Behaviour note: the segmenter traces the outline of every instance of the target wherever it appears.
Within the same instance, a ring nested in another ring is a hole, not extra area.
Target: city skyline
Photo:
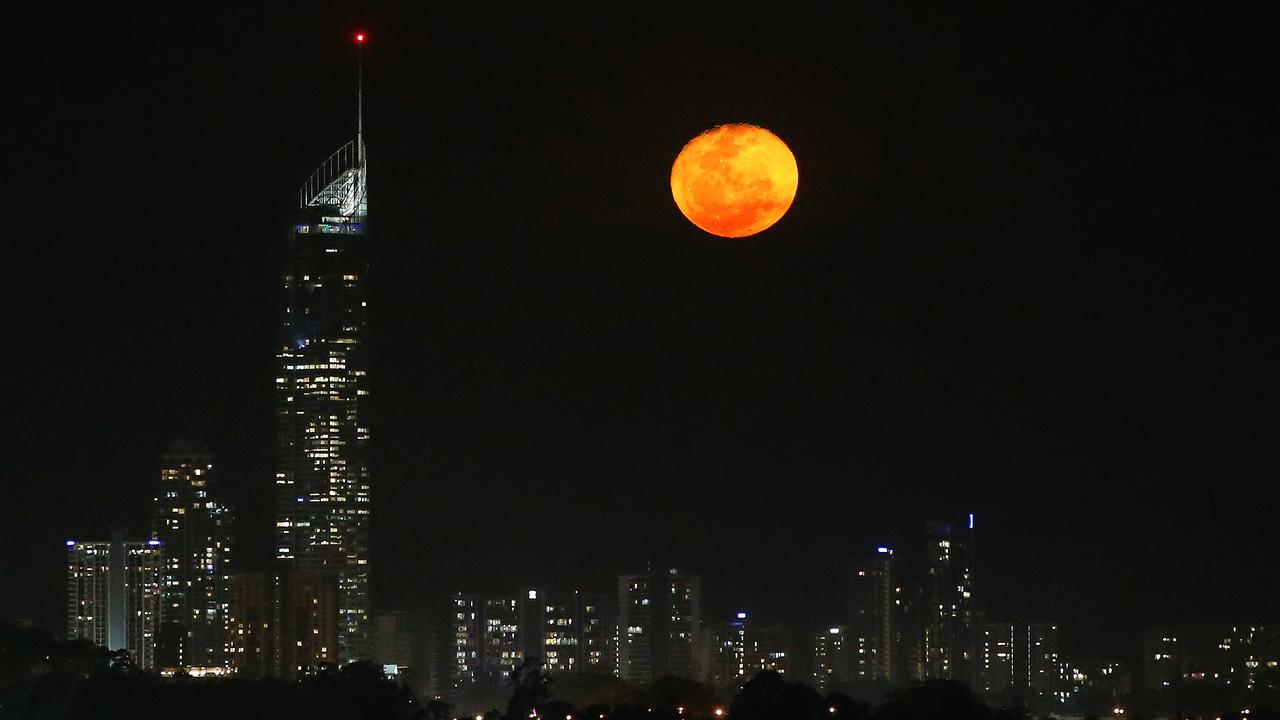
[[[87,19],[41,16],[32,31],[62,49],[21,80],[48,102],[32,108],[31,187],[27,215],[15,257],[22,368],[13,417],[25,424],[6,479],[4,567],[27,580],[0,593],[0,615],[60,627],[60,543],[128,524],[135,539],[147,529],[161,452],[175,436],[207,440],[238,524],[237,570],[269,571],[276,535],[273,357],[293,191],[318,160],[346,141],[354,111],[351,27],[369,28],[367,131],[378,149],[369,376],[372,404],[373,609],[414,609],[498,577],[574,588],[659,558],[706,577],[705,616],[743,606],[784,623],[845,607],[848,559],[879,543],[923,558],[925,521],[976,512],[982,527],[980,593],[1002,622],[1056,621],[1104,656],[1134,652],[1147,625],[1271,620],[1280,590],[1259,482],[1274,476],[1275,385],[1265,340],[1272,307],[1254,297],[1265,285],[1260,171],[1223,172],[1222,158],[1246,155],[1233,129],[1257,120],[1206,109],[1251,103],[1248,78],[1211,90],[1195,56],[1152,67],[1127,53],[1127,23],[1071,15],[1055,30],[1034,18],[1000,19],[1006,46],[973,48],[978,18],[932,24],[936,45],[871,14],[847,57],[835,32],[799,18],[781,48],[747,53],[729,38],[707,39],[663,15],[605,17],[596,37],[554,28],[559,45],[525,38],[521,17],[454,16],[460,33],[443,33],[426,12],[323,18],[247,12],[205,16],[179,40],[171,17],[122,14],[105,27],[146,36],[145,47],[119,48]],[[758,121],[789,141],[801,168],[800,190],[789,216],[757,239],[712,242],[682,224],[662,181],[682,143],[708,126]],[[651,37],[691,41],[697,74],[649,49]],[[1095,30],[1092,54],[1071,48],[1072,31]],[[1156,21],[1152,42],[1182,48]],[[1186,105],[1187,87],[1221,102]],[[943,69],[929,47],[958,61]]]

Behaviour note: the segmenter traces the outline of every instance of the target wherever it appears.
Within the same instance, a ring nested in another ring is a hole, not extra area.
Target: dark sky
[[[916,542],[929,518],[978,513],[981,589],[990,618],[1058,620],[1081,651],[1128,652],[1144,622],[1279,620],[1280,572],[1275,558],[1278,403],[1275,278],[1280,219],[1272,17],[1046,4],[994,13],[828,15],[796,6],[751,14],[737,7],[568,13],[354,12],[344,4],[313,3],[309,16],[219,7],[203,16],[142,13],[39,15],[10,26],[18,53],[7,74],[10,191],[5,248],[6,341],[0,613],[58,627],[64,600],[62,539],[102,536],[113,522],[144,529],[162,448],[175,436],[206,438],[220,455],[228,496],[239,507],[242,567],[261,565],[269,555],[273,355],[286,234],[298,184],[354,131],[354,26],[367,28],[366,99],[374,257],[374,602],[379,608],[422,607],[459,588],[503,588],[530,581],[608,588],[610,575],[658,558],[704,574],[709,615],[746,606],[765,619],[826,623],[840,607],[845,557],[870,541]],[[786,140],[799,161],[800,191],[780,224],[752,239],[716,239],[687,224],[671,201],[667,173],[682,144],[702,130],[725,121],[762,124]]]

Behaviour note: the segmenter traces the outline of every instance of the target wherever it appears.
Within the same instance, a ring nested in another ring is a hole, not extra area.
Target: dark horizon
[[[373,608],[422,608],[456,591],[539,584],[597,587],[653,558],[703,575],[709,621],[739,606],[785,623],[826,623],[843,605],[846,558],[877,543],[920,544],[925,521],[977,513],[979,597],[990,619],[1059,622],[1065,648],[1132,658],[1143,626],[1165,623],[1276,622],[1280,575],[1274,556],[1277,400],[1272,282],[1277,232],[1276,150],[1265,18],[1059,6],[990,15],[970,10],[909,18],[865,12],[842,26],[816,12],[773,20],[659,11],[572,13],[353,12],[324,3],[305,16],[240,8],[202,14],[34,15],[19,40],[19,183],[6,292],[16,318],[2,528],[0,615],[61,628],[64,539],[102,537],[114,523],[144,531],[165,445],[178,436],[209,442],[237,514],[241,568],[267,565],[272,527],[272,372],[286,239],[298,184],[355,131],[353,28],[369,31],[365,70],[372,252]],[[788,142],[800,166],[799,194],[786,218],[760,236],[730,241],[703,234],[678,215],[666,182],[675,153],[698,132],[726,121],[761,124]]]

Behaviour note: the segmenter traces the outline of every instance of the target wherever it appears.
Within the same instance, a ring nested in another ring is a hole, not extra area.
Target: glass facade
[[[367,353],[368,273],[366,170],[362,141],[357,140],[344,146],[320,166],[299,192],[299,217],[291,230],[287,268],[282,279],[283,299],[280,346],[276,356],[276,556],[302,571],[335,575],[338,583],[339,619],[338,658],[344,662],[370,657],[369,596],[369,520],[370,494]]]

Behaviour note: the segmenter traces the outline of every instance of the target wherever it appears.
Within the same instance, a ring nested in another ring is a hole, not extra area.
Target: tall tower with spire
[[[370,491],[367,334],[369,253],[367,229],[367,167],[362,118],[362,49],[366,36],[361,32],[354,36],[358,54],[356,136],[323,161],[299,189],[297,215],[289,236],[288,261],[283,277],[283,303],[275,375],[276,461],[276,557],[297,569],[334,575],[338,584],[339,661],[346,662],[369,657],[369,549]]]

